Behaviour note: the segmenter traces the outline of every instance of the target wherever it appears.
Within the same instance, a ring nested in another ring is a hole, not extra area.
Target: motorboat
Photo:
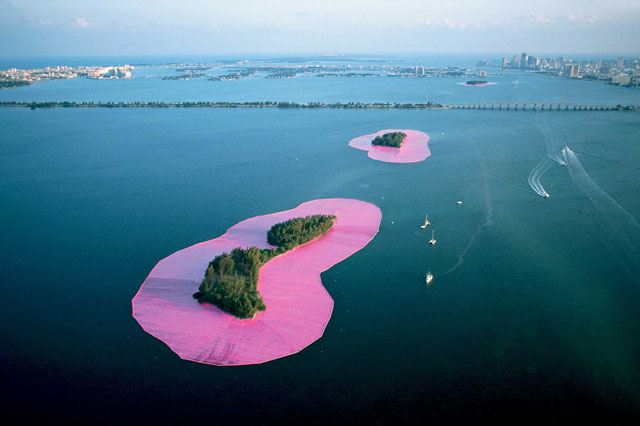
[[[435,245],[437,241],[436,240],[434,237],[434,234],[435,230],[432,230],[432,237],[429,242],[430,245]]]

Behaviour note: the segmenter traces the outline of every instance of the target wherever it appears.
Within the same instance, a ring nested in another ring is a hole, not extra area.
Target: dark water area
[[[638,263],[640,202],[640,114],[618,112],[547,112],[481,111],[158,109],[134,110],[63,109],[35,110],[0,108],[0,342],[0,416],[15,423],[131,423],[342,424],[532,422],[563,423],[578,419],[626,424],[640,419],[640,268]],[[166,345],[143,331],[131,315],[131,299],[157,261],[182,248],[220,235],[245,218],[292,208],[305,201],[330,197],[355,198],[377,204],[384,214],[379,234],[367,247],[322,274],[323,283],[335,301],[334,312],[323,337],[298,354],[261,365],[238,367],[214,367],[180,360]],[[432,157],[416,165],[375,162],[346,144],[351,138],[386,128],[409,128],[429,133]],[[429,247],[430,232],[418,228],[427,212],[439,243]],[[554,160],[544,174],[533,173],[544,157],[566,159],[566,167]],[[600,100],[614,99],[620,89],[603,86]],[[546,199],[534,192],[530,178],[552,196]],[[428,269],[436,276],[432,285],[425,288],[424,275]],[[371,89],[361,97],[375,96]]]

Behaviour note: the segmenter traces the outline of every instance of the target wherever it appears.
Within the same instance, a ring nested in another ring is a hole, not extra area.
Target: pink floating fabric
[[[483,87],[491,85],[496,85],[499,83],[491,82],[485,82],[487,83],[474,84],[460,83],[456,83],[456,84],[467,87]]]
[[[424,160],[431,155],[428,145],[430,137],[425,133],[415,130],[388,129],[382,130],[375,133],[362,136],[353,139],[349,141],[349,146],[362,150],[368,151],[368,156],[375,160],[394,163],[410,163],[419,162]],[[391,132],[402,132],[408,134],[400,148],[381,146],[375,146],[371,144],[372,140],[376,137]]]
[[[262,363],[296,353],[321,337],[332,313],[333,300],[322,285],[319,274],[366,246],[378,232],[381,219],[381,210],[373,204],[351,199],[319,199],[302,204],[294,209],[248,219],[233,226],[222,236],[181,250],[160,261],[145,280],[132,302],[134,317],[144,330],[164,342],[183,359],[214,365],[241,365]],[[258,283],[266,308],[252,319],[240,320],[210,304],[200,304],[191,296],[197,291],[209,262],[216,256],[237,247],[271,248],[266,239],[267,231],[275,224],[290,219],[314,214],[332,214],[338,216],[332,229],[322,236],[270,260],[261,268]]]

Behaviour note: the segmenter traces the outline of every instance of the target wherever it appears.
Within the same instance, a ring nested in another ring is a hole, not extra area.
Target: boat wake
[[[489,192],[489,187],[487,174],[485,168],[483,175],[483,192],[486,209],[485,221],[479,225],[476,231],[472,236],[466,246],[458,256],[457,262],[448,270],[443,274],[445,275],[453,272],[464,263],[464,259],[466,254],[471,248],[485,227],[490,226],[493,222],[492,218],[493,214],[493,208]]]
[[[546,117],[544,113],[537,116],[536,121],[536,129],[543,135],[546,151],[546,155],[536,166],[530,173],[528,178],[528,182],[532,189],[539,195],[546,198],[550,196],[541,183],[540,179],[545,172],[549,169],[553,161],[563,166],[567,163],[560,157],[556,142],[555,136],[551,130]]]
[[[559,153],[560,150],[558,146],[555,142],[556,138],[549,125],[547,120],[546,113],[538,115],[536,120],[537,122],[536,127],[541,134],[543,135],[545,143],[546,152],[548,157],[555,162],[562,165],[565,165],[565,163],[560,156]]]
[[[495,155],[486,155],[482,152],[479,156],[484,166],[487,167],[490,172],[497,177],[513,188],[527,192],[531,190],[521,183],[520,179],[512,176],[511,171],[506,169],[505,165],[509,164],[509,160],[503,157]]]
[[[640,270],[640,225],[632,215],[592,180],[573,151],[566,146],[562,151],[563,157],[573,181],[590,200],[599,211],[601,220],[609,229],[608,235],[616,239],[616,246],[622,253],[626,259],[623,263],[629,274],[637,279],[636,275]]]
[[[544,173],[548,170],[552,163],[552,160],[548,157],[546,155],[530,173],[528,178],[528,182],[532,189],[539,195],[546,198],[550,196],[546,191],[540,181],[540,179]]]

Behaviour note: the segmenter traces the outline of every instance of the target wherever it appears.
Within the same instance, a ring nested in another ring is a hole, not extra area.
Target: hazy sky
[[[10,56],[207,54],[338,53],[504,53],[526,51],[533,54],[578,53],[596,53],[621,54],[640,53],[640,0],[530,0],[448,0],[323,0],[72,0],[0,0],[0,56]]]

